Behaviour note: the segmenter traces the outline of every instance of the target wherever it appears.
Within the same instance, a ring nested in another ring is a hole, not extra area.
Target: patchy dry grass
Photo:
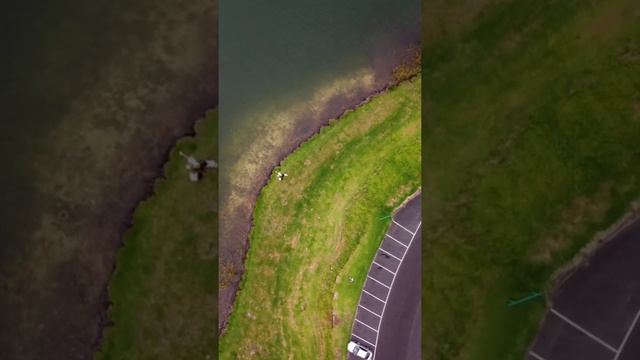
[[[380,219],[420,186],[420,96],[421,81],[416,78],[386,92],[322,130],[283,161],[278,169],[290,174],[283,182],[276,181],[275,174],[263,189],[256,205],[245,274],[227,330],[221,341],[220,359],[332,359],[343,356],[359,294],[367,269],[388,224]],[[348,282],[348,277],[355,277],[355,283]]]
[[[566,207],[561,212],[559,216],[559,220],[555,226],[545,234],[533,246],[529,254],[529,258],[532,263],[539,264],[549,264],[556,254],[566,250],[571,245],[571,241],[576,235],[585,231],[588,224],[596,222],[604,217],[611,204],[612,187],[611,183],[603,183],[600,190],[589,196],[583,195],[578,196]]]

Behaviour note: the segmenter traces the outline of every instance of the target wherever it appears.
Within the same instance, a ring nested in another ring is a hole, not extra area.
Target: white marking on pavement
[[[380,315],[365,307],[359,304],[358,306],[375,315],[379,317],[381,317]]]
[[[382,265],[378,263],[374,260],[373,263],[385,270],[389,272],[394,275],[396,274],[396,273],[387,268]]]
[[[421,225],[421,221],[417,227],[411,238],[406,250],[405,253],[408,252],[409,248],[414,240],[415,236],[419,229]],[[395,281],[396,277],[394,274],[386,299],[387,302],[391,292],[391,286],[392,288]],[[383,305],[383,308],[380,317],[380,328],[382,325],[382,318],[386,309],[386,303],[387,305],[386,301]],[[377,346],[379,333],[378,331],[376,334],[376,338],[375,342]],[[377,354],[377,350],[373,355],[373,359],[371,360],[375,360]],[[402,264],[402,259],[399,264],[397,269],[399,270]],[[404,255],[403,258],[404,260]]]
[[[617,353],[617,350],[602,340],[585,329],[581,327],[551,307],[550,311],[557,316],[575,328],[583,333],[610,350],[615,353]]]
[[[398,240],[387,234],[386,235],[386,236],[397,242],[401,245],[406,248],[408,248],[408,246]]]
[[[616,355],[613,360],[617,360],[622,352],[623,349],[637,322],[640,317],[640,310],[639,310],[636,315],[625,336],[619,348],[616,352]]]
[[[415,235],[416,234],[405,227],[394,220],[392,220],[392,222],[400,227],[411,234],[411,235]]]
[[[355,317],[355,321],[362,324],[363,325],[369,328],[377,333],[378,331],[377,329],[372,327],[356,318]]]
[[[402,261],[403,260],[399,258],[392,254],[386,250],[385,250],[381,247],[378,249],[390,256],[398,260],[398,261]]]
[[[383,303],[384,303],[386,302],[375,295],[369,292],[365,289],[363,289],[363,293],[364,292],[373,297],[377,299]]]
[[[367,276],[368,278],[373,280],[384,286],[388,289],[390,289],[390,286],[389,286],[370,276]]]
[[[373,345],[370,341],[366,340],[361,337],[356,335],[353,333],[352,332],[352,336],[368,344],[369,345],[371,345],[374,349],[376,346],[377,345]]]
[[[538,360],[545,360],[544,358],[532,351],[531,350],[529,354],[533,357]]]

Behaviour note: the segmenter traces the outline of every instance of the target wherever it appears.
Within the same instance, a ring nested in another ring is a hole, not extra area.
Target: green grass
[[[408,196],[419,188],[421,171],[420,108],[421,81],[416,78],[386,92],[322,130],[283,161],[279,168],[290,175],[281,183],[272,177],[259,196],[254,214],[254,226],[250,234],[250,247],[246,262],[246,270],[225,335],[220,339],[220,359],[332,359],[344,357],[353,316],[367,269],[389,223],[389,219],[380,221],[380,217],[387,215]],[[350,275],[356,279],[355,284],[348,281]]]
[[[94,358],[103,360],[184,359],[215,359],[217,351],[217,298],[216,294],[217,272],[217,170],[209,170],[197,184],[188,180],[184,159],[177,154],[180,150],[199,159],[217,159],[217,145],[218,125],[217,112],[212,111],[196,125],[196,137],[181,140],[171,152],[170,158],[164,169],[164,177],[156,182],[154,195],[140,204],[135,212],[132,227],[125,235],[124,246],[119,252],[115,271],[109,287],[109,295],[113,304],[109,312],[109,319],[115,324],[107,329],[101,348]]]
[[[506,301],[521,297],[535,290],[548,290],[553,272],[568,262],[599,230],[606,228],[626,212],[628,205],[640,195],[640,150],[640,20],[640,4],[633,0],[589,1],[513,1],[483,2],[482,14],[455,28],[455,21],[437,38],[431,38],[423,52],[425,127],[424,150],[425,214],[423,297],[424,314],[423,353],[428,360],[523,360],[546,307],[543,298],[507,309]]]

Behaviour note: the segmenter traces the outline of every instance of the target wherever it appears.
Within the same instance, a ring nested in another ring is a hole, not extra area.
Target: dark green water
[[[410,44],[415,44],[419,38],[420,2],[415,0],[359,0],[345,1],[337,0],[317,1],[313,0],[259,1],[240,0],[221,2],[220,45],[220,82],[225,91],[221,94],[223,131],[225,135],[233,135],[241,122],[251,122],[251,114],[257,112],[262,108],[284,107],[308,97],[313,90],[324,83],[363,67],[370,67],[380,73],[386,72],[400,51]]]
[[[0,260],[5,261],[8,256],[15,256],[30,235],[25,229],[31,228],[34,222],[33,209],[38,200],[38,193],[32,183],[34,155],[42,150],[42,142],[46,133],[59,121],[74,97],[91,83],[92,73],[107,59],[116,39],[96,31],[109,22],[109,14],[101,11],[106,1],[85,2],[81,1],[61,3],[26,1],[8,3],[3,6],[2,25],[3,62],[2,71],[2,96],[3,110],[0,134],[0,156],[3,168],[0,184],[4,194],[0,209],[2,224],[0,231]]]

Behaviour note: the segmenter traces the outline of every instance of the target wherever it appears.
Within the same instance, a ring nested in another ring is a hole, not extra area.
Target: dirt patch
[[[332,313],[332,325],[334,328],[341,324],[342,322],[342,320],[334,313]]]
[[[612,184],[604,184],[599,191],[590,197],[582,196],[577,197],[561,214],[558,228],[554,229],[544,236],[542,240],[536,243],[536,246],[529,257],[530,261],[536,264],[546,264],[550,262],[555,254],[567,248],[570,244],[571,239],[580,232],[584,230],[587,225],[602,218],[608,210],[610,206],[612,191]]]
[[[620,32],[624,25],[629,22],[625,20],[630,16],[636,17],[640,16],[640,3],[633,0],[615,0],[605,2],[601,10],[597,11],[595,16],[591,17],[584,25],[582,32],[585,39],[604,40],[608,40]]]
[[[450,38],[466,30],[475,23],[476,19],[482,17],[489,8],[505,2],[505,0],[434,0],[429,3],[429,6],[423,6],[422,17],[424,42],[428,45],[444,38]]]

